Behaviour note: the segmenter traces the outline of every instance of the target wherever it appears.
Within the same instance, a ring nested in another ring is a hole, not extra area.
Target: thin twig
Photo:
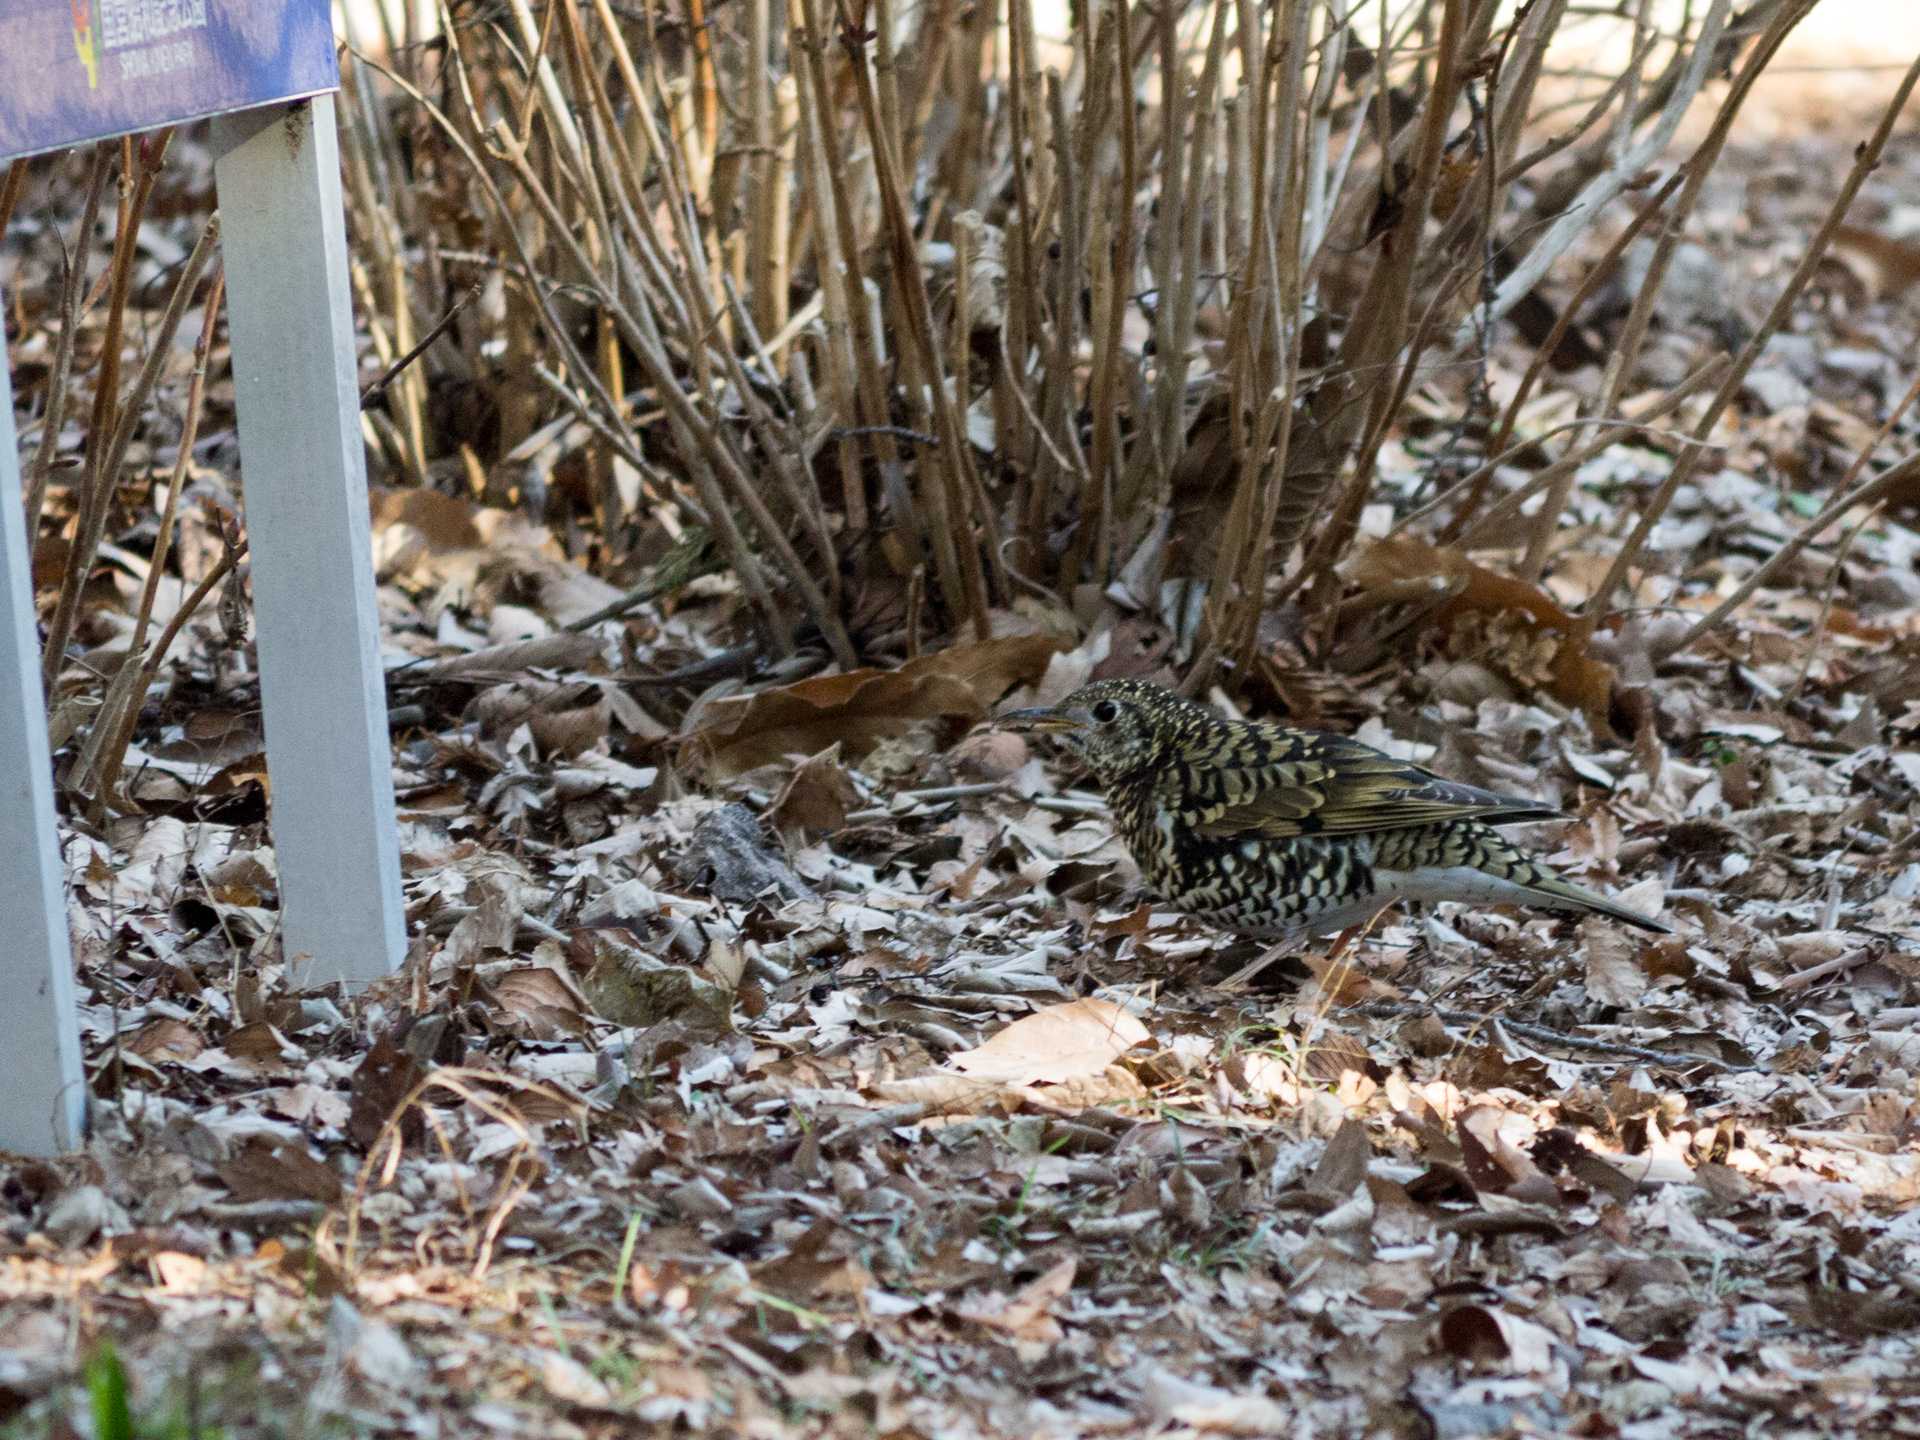
[[[1731,593],[1668,648],[1655,657],[1665,660],[1686,650],[1725,621],[1763,585],[1855,506],[1876,504],[1920,475],[1920,455],[1914,455],[1833,500],[1812,520],[1751,573]]]
[[[56,341],[39,444],[29,474],[26,505],[26,530],[31,544],[37,535],[51,472],[58,452],[86,284],[86,257],[110,168],[110,148],[96,147],[74,248],[62,247],[63,272],[60,305],[60,331]],[[12,174],[23,174],[25,161],[17,161]]]
[[[43,664],[43,685],[51,703],[80,607],[86,579],[102,541],[124,461],[147,403],[171,354],[173,338],[205,268],[211,261],[219,237],[219,215],[209,218],[184,266],[153,336],[145,364],[123,401],[103,399],[96,407],[96,422],[113,415],[112,427],[94,433],[91,444],[98,447],[91,471],[87,495],[58,602],[49,625]],[[133,244],[128,240],[124,259],[117,253],[116,262],[132,270]],[[109,329],[109,346],[118,345],[117,326]],[[102,387],[107,386],[105,359],[103,355]]]
[[[382,397],[388,386],[439,338],[468,306],[481,297],[485,283],[477,280],[473,285],[428,332],[419,342],[394,362],[375,380],[362,390],[359,399],[360,408],[364,409]]]
[[[1700,1065],[1730,1073],[1768,1073],[1768,1066],[1742,1065],[1690,1052],[1670,1052],[1642,1046],[1570,1034],[1541,1025],[1516,1021],[1494,1013],[1442,1008],[1413,1002],[1375,1001],[1351,1007],[1352,1012],[1374,1018],[1420,1018],[1431,1015],[1451,1025],[1490,1026],[1495,1024],[1512,1034],[1542,1044],[1591,1053],[1612,1055],[1670,1066]]]
[[[203,412],[206,369],[216,333],[224,291],[224,269],[216,266],[209,285],[201,332],[197,340],[179,444],[123,667],[110,685],[72,780],[76,789],[92,791],[92,816],[98,824],[119,788],[119,772],[140,713],[148,675],[144,647],[161,579],[169,560],[179,502],[189,470]]]
[[[1693,429],[1694,442],[1681,456],[1648,504],[1588,604],[1581,609],[1581,625],[1590,633],[1607,608],[1653,528],[1683,484],[1690,481],[1709,448],[1707,438],[1774,333],[1780,328],[1823,258],[1857,194],[1876,166],[1894,125],[1920,77],[1920,58],[1915,59],[1886,108],[1872,136],[1858,148],[1853,166],[1794,271],[1727,374]],[[1704,621],[1682,641],[1691,640],[1706,625]]]

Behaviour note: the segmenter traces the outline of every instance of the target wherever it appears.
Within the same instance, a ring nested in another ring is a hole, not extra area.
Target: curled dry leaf
[[[364,1149],[373,1146],[391,1115],[405,1101],[425,1072],[418,1059],[399,1043],[405,1033],[398,1026],[383,1033],[364,1056],[351,1081],[352,1099],[346,1128],[349,1138]],[[417,1138],[423,1127],[417,1109],[402,1120],[401,1133],[410,1141]]]
[[[452,966],[469,964],[492,952],[507,953],[512,951],[523,909],[519,895],[509,890],[495,890],[485,896],[475,908],[459,920],[450,934],[441,956],[442,963]]]
[[[1520,1124],[1510,1112],[1497,1105],[1476,1105],[1458,1118],[1456,1135],[1462,1150],[1467,1174],[1478,1191],[1532,1201],[1557,1200],[1558,1191],[1525,1151],[1521,1150],[1507,1130]]]
[[[1353,1036],[1327,1027],[1319,1027],[1302,1056],[1302,1071],[1310,1079],[1337,1082],[1348,1070],[1367,1075],[1376,1066],[1365,1044]]]
[[[1309,951],[1299,955],[1299,961],[1314,977],[1315,998],[1329,1006],[1345,1006],[1391,994],[1390,989],[1375,982],[1366,972],[1356,967],[1352,955],[1326,955]]]
[[[171,1061],[185,1062],[195,1059],[205,1048],[205,1041],[185,1022],[169,1017],[163,1017],[147,1023],[124,1043],[127,1053],[156,1064]]]
[[[414,487],[399,489],[375,485],[368,487],[373,526],[382,531],[396,525],[408,525],[429,550],[438,553],[481,548],[487,540],[475,517],[475,507],[467,501],[428,488]]]
[[[1111,1065],[1099,1075],[1074,1078],[1044,1091],[1044,1102],[1060,1113],[1070,1113],[1103,1106],[1117,1106],[1147,1100],[1148,1088],[1131,1069]],[[1023,1089],[1020,1094],[1023,1103],[1031,1105],[1036,1092]]]
[[[1001,1105],[1011,1108],[1017,1102],[1018,1088],[993,1080],[944,1071],[876,1081],[867,1089],[873,1098],[885,1104],[922,1104],[932,1111],[947,1113],[984,1112]]]
[[[823,1220],[804,1233],[787,1253],[753,1268],[755,1288],[804,1304],[835,1296],[864,1296],[873,1286],[872,1275],[851,1252],[852,1246],[831,1223]]]
[[[549,757],[577,757],[593,749],[609,737],[614,704],[605,692],[593,696],[590,692],[585,702],[556,709],[544,709],[530,716],[528,721],[531,732],[542,753]]]
[[[836,744],[803,762],[794,772],[776,798],[769,812],[768,820],[777,831],[836,831],[843,825],[849,812],[858,806],[861,797],[852,779],[839,763],[840,746]]]
[[[1425,619],[1445,632],[1466,631],[1477,644],[1487,645],[1496,638],[1489,625],[1506,641],[1481,657],[1499,661],[1502,651],[1522,646],[1527,652],[1524,663],[1507,664],[1517,680],[1543,684],[1554,697],[1585,712],[1591,720],[1604,725],[1610,708],[1616,677],[1614,668],[1591,655],[1575,636],[1575,618],[1539,587],[1475,564],[1461,552],[1409,536],[1397,536],[1375,542],[1352,562],[1347,577],[1384,603],[1409,592],[1407,587],[1426,581],[1443,590],[1445,597]]]
[[[216,1171],[236,1201],[308,1199],[328,1205],[340,1198],[343,1189],[338,1172],[312,1156],[304,1140],[290,1140],[258,1135],[251,1137],[231,1159],[217,1166]]]
[[[569,757],[577,755],[605,736],[614,706],[606,691],[572,681],[560,682],[522,676],[508,683],[494,685],[474,696],[462,717],[478,724],[484,738],[503,740],[524,723],[530,726],[544,753]]]
[[[1113,1002],[1091,997],[1041,1009],[1016,1021],[978,1047],[952,1056],[953,1066],[978,1079],[1019,1085],[1056,1084],[1098,1076],[1120,1055],[1150,1036],[1144,1024]]]
[[[571,1405],[589,1409],[604,1408],[613,1404],[613,1393],[607,1385],[577,1360],[556,1351],[546,1351],[539,1358],[539,1379],[547,1393]]]
[[[952,749],[948,758],[956,774],[968,781],[1003,781],[1015,775],[1031,758],[1030,748],[1024,736],[1007,731],[989,730],[969,735]]]
[[[1441,1320],[1439,1335],[1442,1346],[1455,1357],[1471,1361],[1504,1362],[1507,1369],[1522,1373],[1537,1373],[1547,1370],[1552,1364],[1553,1333],[1542,1326],[1498,1308],[1466,1304],[1449,1311]]]
[[[590,1028],[584,999],[569,977],[549,966],[539,965],[509,971],[495,978],[487,989],[501,1021],[513,1030],[539,1040],[552,1040],[587,1033]]]
[[[678,1020],[696,1034],[724,1034],[732,1029],[733,992],[683,966],[662,961],[608,930],[576,930],[568,945],[568,960],[581,990],[596,1014],[620,1026],[643,1027],[669,1020]]]
[[[1348,1117],[1329,1140],[1317,1165],[1305,1182],[1306,1189],[1340,1200],[1355,1193],[1364,1181],[1373,1152],[1365,1124]]]
[[[1648,989],[1649,979],[1638,961],[1643,948],[1624,933],[1618,925],[1602,920],[1587,920],[1580,925],[1586,952],[1585,986],[1589,997],[1602,1004],[1620,1007],[1630,1005]]]
[[[302,1053],[275,1026],[263,1020],[242,1025],[229,1032],[223,1048],[232,1056],[239,1060],[264,1064],[284,1060],[292,1062],[301,1058]]]
[[[210,1268],[205,1260],[200,1257],[177,1251],[162,1250],[154,1254],[149,1264],[162,1290],[176,1294],[192,1294],[199,1290]]]
[[[417,672],[421,679],[439,680],[496,676],[505,679],[517,679],[530,669],[581,670],[599,661],[602,643],[590,635],[563,633],[506,643],[436,661]]]
[[[1147,1100],[1150,1093],[1137,1075],[1123,1066],[1110,1065],[1098,1074],[1078,1077],[1038,1089],[1021,1081],[975,1076],[951,1070],[872,1081],[862,1091],[873,1100],[889,1106],[911,1105],[938,1114],[1049,1113],[1068,1115],[1102,1107],[1118,1107]]]
[[[1050,1345],[1063,1337],[1061,1327],[1050,1313],[1051,1307],[1070,1292],[1078,1263],[1070,1257],[1061,1261],[1002,1303],[965,1308],[958,1312],[963,1318],[1004,1331],[1017,1342]]]
[[[1872,293],[1879,296],[1902,294],[1920,282],[1920,245],[1867,227],[1842,224],[1834,230],[1832,257],[1859,274]]]
[[[1285,1435],[1300,1432],[1300,1417],[1295,1410],[1258,1394],[1236,1392],[1203,1384],[1156,1366],[1143,1381],[1143,1399],[1157,1422],[1182,1426],[1196,1432],[1249,1435]]]
[[[718,701],[706,710],[706,724],[687,737],[689,752],[702,758],[711,777],[723,780],[792,755],[815,755],[839,741],[848,759],[859,759],[882,740],[903,734],[917,722],[940,720],[975,724],[1012,687],[1034,681],[1063,643],[1055,636],[1019,635],[954,647],[913,660],[891,672],[865,668],[841,674],[810,678],[779,689]]]

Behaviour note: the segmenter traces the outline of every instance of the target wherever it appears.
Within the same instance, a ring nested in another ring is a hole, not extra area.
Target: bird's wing
[[[1206,836],[1284,839],[1298,836],[1351,834],[1473,819],[1488,823],[1555,818],[1559,812],[1538,802],[1447,780],[1411,763],[1399,761],[1360,742],[1336,736],[1291,731],[1286,738],[1231,762],[1190,770],[1180,808],[1195,831]]]

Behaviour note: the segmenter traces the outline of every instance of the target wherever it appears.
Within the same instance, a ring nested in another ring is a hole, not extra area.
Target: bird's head
[[[998,722],[1057,738],[1084,761],[1103,785],[1150,770],[1166,760],[1181,711],[1196,708],[1167,690],[1140,680],[1101,680],[1083,686],[1052,707],[1012,711]]]

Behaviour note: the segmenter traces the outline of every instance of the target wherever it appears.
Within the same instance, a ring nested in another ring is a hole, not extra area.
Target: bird
[[[1495,826],[1563,817],[1550,805],[1449,780],[1349,737],[1227,717],[1164,687],[1139,680],[1109,679],[1085,684],[1054,706],[1012,711],[997,723],[1058,739],[1090,769],[1105,793],[1116,828],[1150,889],[1175,908],[1249,937],[1281,942],[1268,957],[1314,936],[1356,929],[1396,902],[1458,902],[1519,905],[1554,912],[1599,915],[1652,933],[1671,933],[1670,926],[1567,880],[1503,837]]]

